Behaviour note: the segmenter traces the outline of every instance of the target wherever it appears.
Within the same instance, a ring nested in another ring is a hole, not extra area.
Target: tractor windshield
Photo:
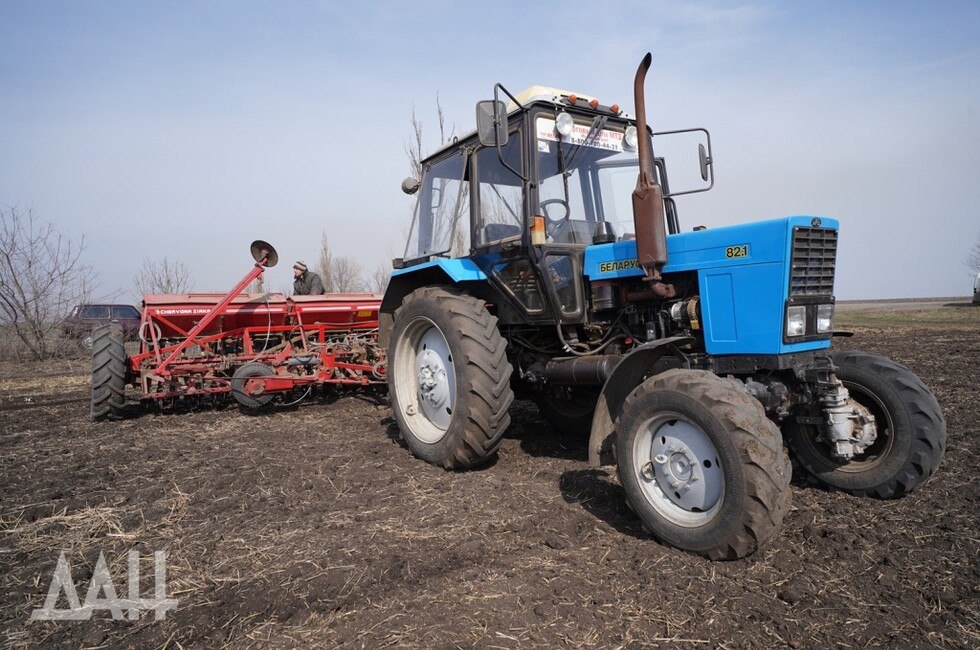
[[[553,118],[537,117],[536,124],[539,189],[539,206],[536,213],[546,216],[548,240],[552,243],[585,245],[592,244],[597,222],[604,221],[609,223],[618,240],[632,238],[633,225],[631,197],[638,173],[638,159],[636,151],[625,144],[623,125],[603,126],[577,121],[570,136],[558,136]]]

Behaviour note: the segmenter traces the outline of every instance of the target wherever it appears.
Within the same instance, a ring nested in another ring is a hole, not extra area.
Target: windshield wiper
[[[593,142],[601,132],[605,125],[608,119],[606,116],[597,116],[594,119],[589,131],[581,144],[572,153],[565,166],[570,167],[579,153]]]
[[[573,163],[579,152],[591,143],[603,129],[608,119],[606,116],[597,115],[594,119],[589,131],[577,149],[573,150],[568,160],[565,160],[561,145],[563,137],[559,136],[557,142],[558,162],[559,172],[562,176],[565,206],[566,204],[566,218],[570,218],[570,195],[568,185],[568,178],[573,172],[569,171]]]

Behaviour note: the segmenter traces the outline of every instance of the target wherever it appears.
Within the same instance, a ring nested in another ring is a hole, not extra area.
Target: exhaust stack
[[[638,144],[639,171],[636,188],[632,195],[632,201],[638,264],[644,271],[646,281],[650,282],[650,290],[659,298],[670,298],[675,295],[674,286],[662,283],[661,271],[667,261],[665,219],[662,189],[655,179],[652,139],[648,134],[644,98],[644,80],[652,62],[652,55],[648,52],[638,67],[634,82],[634,95]]]

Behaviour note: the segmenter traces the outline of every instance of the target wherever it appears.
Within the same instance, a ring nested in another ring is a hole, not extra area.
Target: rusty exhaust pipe
[[[645,272],[644,280],[650,282],[650,290],[657,296],[664,299],[673,297],[675,293],[674,286],[662,283],[661,271],[667,261],[664,203],[662,189],[655,179],[652,139],[648,134],[644,98],[644,81],[652,62],[652,54],[648,52],[637,68],[634,83],[634,94],[638,147],[639,171],[636,188],[632,195],[632,202],[638,264]]]

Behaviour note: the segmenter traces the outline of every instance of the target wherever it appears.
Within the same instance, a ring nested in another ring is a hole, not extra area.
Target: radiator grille
[[[793,234],[789,296],[814,295],[832,295],[833,291],[838,231],[833,229],[804,227],[794,227]]]

